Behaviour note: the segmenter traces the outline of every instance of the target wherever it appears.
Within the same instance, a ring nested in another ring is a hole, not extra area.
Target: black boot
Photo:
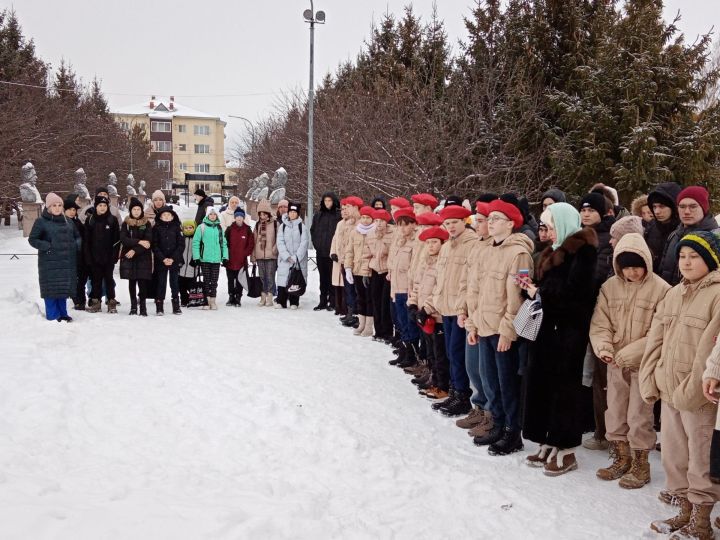
[[[492,428],[486,435],[478,437],[474,437],[473,442],[475,445],[480,446],[492,445],[500,440],[503,434],[503,428],[495,424]]]
[[[490,445],[488,449],[488,453],[493,456],[502,455],[507,455],[524,449],[520,430],[515,430],[507,426],[503,429],[501,438],[496,442]]]
[[[225,307],[232,307],[236,305],[236,295],[234,294],[229,294],[229,298],[225,305],[227,306]]]
[[[468,414],[472,409],[472,405],[470,401],[470,392],[455,392],[456,397],[455,401],[439,408],[440,412],[445,416],[452,417]]]
[[[322,311],[327,309],[328,305],[327,299],[327,295],[325,294],[320,294],[319,302],[318,305],[313,308],[313,311]]]
[[[402,362],[406,359],[407,355],[407,349],[402,341],[398,350],[396,358],[388,362],[390,366],[395,366]]]
[[[156,313],[159,317],[164,315],[164,305],[163,307],[164,301],[162,300],[155,300],[156,308]]]
[[[445,400],[441,402],[433,403],[431,406],[433,410],[440,410],[440,408],[451,403],[452,402],[456,399],[455,395],[456,393],[454,389],[450,389],[449,392],[448,396]]]
[[[353,315],[353,311],[348,305],[345,315],[340,317],[339,319],[342,324],[344,324],[348,322],[352,319]]]
[[[139,312],[140,316],[142,316],[146,317],[147,315],[146,300],[142,297],[139,301]]]
[[[178,315],[182,314],[182,312],[180,308],[180,304],[178,299],[176,298],[171,300],[172,307],[173,311],[173,314]]]
[[[236,294],[235,301],[235,307],[241,307],[241,298],[242,298],[241,294]]]
[[[407,349],[407,354],[406,358],[404,362],[398,364],[397,367],[402,368],[406,368],[411,367],[417,365],[418,361],[418,354],[417,347],[416,343],[409,342],[405,344]]]
[[[131,302],[131,308],[129,314],[130,315],[137,315],[138,313],[137,299],[134,295],[130,298]]]

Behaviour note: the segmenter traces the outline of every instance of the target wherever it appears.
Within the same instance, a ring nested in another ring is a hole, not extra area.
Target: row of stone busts
[[[249,181],[250,186],[244,198],[248,201],[258,201],[262,199],[269,199],[270,203],[274,205],[278,204],[280,200],[285,199],[286,190],[285,186],[288,181],[288,175],[286,170],[282,166],[274,172],[272,180],[266,172]],[[270,187],[267,186],[270,182]]]

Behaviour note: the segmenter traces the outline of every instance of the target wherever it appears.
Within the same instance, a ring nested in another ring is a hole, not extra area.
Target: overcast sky
[[[54,2],[46,0],[0,0],[0,8],[15,8],[26,36],[34,38],[38,54],[56,67],[62,57],[71,62],[78,75],[86,82],[98,75],[112,108],[145,101],[151,94],[176,96],[176,100],[194,108],[216,113],[228,120],[228,149],[245,124],[226,116],[235,114],[254,121],[272,112],[280,92],[308,86],[309,26],[303,22],[302,12],[310,6],[310,0],[151,0],[65,0]],[[315,9],[326,11],[327,23],[316,28],[316,80],[333,71],[340,62],[355,58],[374,23],[387,11],[401,16],[404,5],[412,3],[417,14],[428,19],[434,0],[315,0]],[[713,26],[720,26],[720,0],[666,0],[666,17],[671,18],[680,8],[683,18],[679,25],[690,42]],[[437,9],[455,49],[465,34],[462,18],[470,12],[474,0],[437,0]]]

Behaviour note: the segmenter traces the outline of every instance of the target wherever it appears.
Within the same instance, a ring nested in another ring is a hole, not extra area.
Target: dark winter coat
[[[583,400],[582,386],[583,364],[589,337],[590,323],[597,295],[594,277],[597,264],[598,239],[594,229],[588,227],[568,237],[558,249],[547,248],[540,257],[536,271],[536,278],[543,311],[543,319],[527,371],[527,396],[525,406],[524,437],[538,443],[551,445],[564,449],[579,446],[584,428],[582,409]]]
[[[85,223],[85,228],[83,240],[83,252],[85,261],[88,266],[98,266],[113,265],[117,262],[119,254],[119,222],[109,211],[100,216],[93,214],[89,216]]]
[[[660,203],[672,209],[672,216],[667,222],[663,223],[656,220],[652,221],[647,227],[645,234],[645,238],[652,255],[653,263],[653,271],[659,274],[659,269],[664,249],[668,238],[673,231],[677,229],[680,224],[676,200],[682,188],[679,184],[672,182],[658,184],[655,189],[648,195],[648,205],[651,210],[654,203]]]
[[[241,270],[247,266],[247,259],[252,255],[255,245],[253,232],[250,226],[244,223],[241,227],[234,223],[225,230],[225,235],[227,242],[229,257],[228,256],[227,268],[231,270]]]
[[[330,191],[322,195],[319,211],[314,214],[311,229],[311,236],[313,245],[315,248],[317,257],[329,258],[332,239],[336,231],[337,223],[341,220],[340,211],[340,204],[336,195]],[[328,210],[325,206],[324,202],[325,197],[331,197],[333,201],[333,206]]]
[[[681,224],[672,232],[666,241],[658,273],[662,278],[672,286],[677,285],[681,279],[676,252],[677,245],[684,236],[692,232],[701,231],[712,231],[718,228],[718,224],[712,215],[706,215],[698,224],[687,227]]]
[[[152,254],[152,227],[149,220],[144,216],[139,219],[135,219],[128,216],[125,219],[121,227],[120,234],[121,249],[120,256],[120,276],[122,279],[139,280],[150,280],[152,277],[152,269],[153,265]],[[151,243],[151,248],[147,249],[138,243],[142,240],[145,240]],[[131,258],[126,257],[127,252],[133,250],[135,255]]]
[[[77,252],[77,267],[79,274],[86,266],[83,254],[82,244],[82,240],[84,237],[84,233],[85,227],[84,223],[80,220],[78,216],[70,220],[74,225],[77,231],[80,238],[80,247]]]
[[[169,222],[165,222],[158,218],[152,230],[152,244],[151,246],[155,261],[155,266],[158,267],[162,265],[165,258],[169,258],[173,260],[172,269],[178,269],[184,264],[183,254],[185,246],[185,239],[182,233],[181,223],[176,213],[172,210],[173,220]]]
[[[610,242],[610,230],[615,221],[614,216],[604,216],[600,223],[593,226],[598,238],[597,261],[595,276],[595,281],[597,293],[605,281],[614,274],[613,265],[613,248]]]
[[[67,298],[76,295],[77,275],[77,255],[81,246],[81,239],[78,231],[71,220],[62,215],[54,216],[44,209],[40,218],[35,221],[28,239],[31,246],[38,250],[38,269],[41,298]]]
[[[207,212],[207,208],[214,206],[214,201],[211,197],[207,196],[199,202],[195,218],[195,223],[199,226],[202,222],[205,217]]]

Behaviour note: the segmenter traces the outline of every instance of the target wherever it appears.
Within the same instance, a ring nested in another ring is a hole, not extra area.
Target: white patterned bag
[[[519,336],[531,341],[535,341],[539,332],[543,318],[543,313],[541,300],[538,293],[534,299],[526,299],[519,309],[513,322],[515,330]]]

